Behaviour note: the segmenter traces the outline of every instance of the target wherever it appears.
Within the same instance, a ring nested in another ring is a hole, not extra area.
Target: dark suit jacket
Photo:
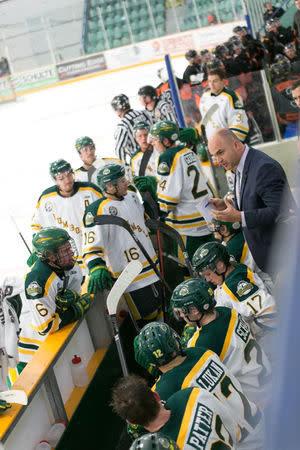
[[[276,224],[280,218],[290,215],[289,209],[296,210],[296,205],[291,193],[284,170],[279,163],[261,151],[250,148],[244,164],[240,196],[240,210],[244,212],[245,216],[246,226],[243,231],[246,240],[249,248],[256,263],[262,271],[268,272],[268,259]]]

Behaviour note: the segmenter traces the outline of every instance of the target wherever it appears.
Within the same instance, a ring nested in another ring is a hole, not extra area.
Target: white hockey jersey
[[[202,119],[213,104],[217,104],[219,107],[213,115],[212,115],[205,128],[206,134],[208,139],[220,128],[228,128],[238,137],[240,141],[244,141],[249,131],[248,119],[243,106],[243,101],[237,92],[225,88],[217,95],[212,94],[210,90],[203,93],[200,103],[200,110]]]
[[[158,278],[145,257],[127,230],[119,226],[113,225],[94,225],[94,217],[97,215],[107,215],[118,216],[126,220],[130,225],[136,236],[148,253],[154,263],[157,263],[158,259],[149,236],[148,230],[145,224],[143,207],[136,194],[132,192],[128,192],[124,199],[119,201],[106,198],[96,201],[86,209],[83,221],[85,227],[84,232],[84,237],[83,260],[90,270],[95,267],[103,265],[104,260],[113,277],[117,278],[128,263],[132,260],[137,259],[142,263],[143,267],[142,272],[138,275],[125,292],[130,292],[138,289],[158,281]]]
[[[65,288],[73,290],[79,294],[81,293],[82,272],[77,263],[71,270],[65,272],[65,278],[67,278],[67,286],[64,285],[64,278],[60,278],[50,267],[39,260],[37,260],[30,272],[26,275],[25,284],[26,305],[24,305],[24,312],[22,312],[20,325],[21,331],[18,346],[20,362],[27,362],[31,359],[47,336],[58,330],[61,322],[59,315],[56,311],[56,302],[55,298],[59,290]]]
[[[102,197],[100,189],[93,184],[81,182],[74,182],[74,194],[69,197],[64,197],[60,195],[56,185],[45,190],[41,195],[37,204],[36,210],[32,219],[31,227],[34,234],[42,228],[53,226],[66,229],[69,234],[74,240],[79,253],[78,262],[84,271],[84,267],[82,261],[82,220],[85,208],[96,200]]]
[[[170,226],[176,229],[181,235],[194,236],[202,236],[210,234],[205,217],[207,214],[208,200],[214,196],[210,185],[202,170],[200,161],[193,151],[181,146],[166,149],[159,157],[157,179],[158,177],[157,195],[160,211],[166,214],[165,222]]]
[[[259,406],[265,406],[269,397],[269,386],[271,370],[269,360],[261,347],[253,337],[248,324],[244,321],[242,317],[236,310],[223,307],[215,307],[218,315],[215,320],[197,330],[188,343],[188,347],[206,347],[216,352],[223,363],[229,368],[231,372],[239,381],[245,394],[248,398]]]
[[[74,171],[75,172],[74,177],[75,181],[86,182],[91,182],[97,186],[98,186],[97,180],[97,176],[100,169],[106,165],[109,164],[118,164],[123,166],[124,165],[122,161],[120,159],[116,158],[98,158],[95,163],[95,167],[91,166],[87,171],[83,166]]]
[[[146,168],[144,175],[147,176],[155,176],[156,178],[157,172],[158,160],[159,154],[155,148],[153,148],[153,150],[148,162]],[[139,172],[142,160],[144,154],[142,151],[138,151],[132,156],[131,161],[131,169],[133,176],[139,176]]]
[[[160,98],[155,105],[154,109],[151,111],[146,111],[151,115],[153,124],[158,122],[161,121],[170,121],[174,123],[178,124],[178,121],[175,110],[173,105],[172,105],[164,99]]]
[[[255,338],[259,338],[267,332],[276,327],[277,323],[276,305],[274,297],[268,292],[263,282],[259,276],[251,271],[250,268],[243,264],[235,264],[234,269],[227,277],[223,283],[214,290],[215,297],[218,306],[224,306],[236,309],[249,324],[253,333]]]

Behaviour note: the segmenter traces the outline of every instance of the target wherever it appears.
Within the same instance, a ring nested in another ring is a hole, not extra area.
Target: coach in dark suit
[[[216,219],[227,222],[240,222],[247,244],[255,262],[263,272],[269,272],[268,259],[276,224],[288,218],[296,208],[284,171],[279,163],[264,153],[241,143],[229,129],[219,129],[209,140],[208,145],[211,155],[215,157],[218,164],[226,169],[235,171],[235,199],[233,203],[225,199],[212,199],[211,203],[217,208],[211,213]]]

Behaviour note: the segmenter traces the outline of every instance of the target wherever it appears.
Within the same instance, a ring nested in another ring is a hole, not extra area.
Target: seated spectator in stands
[[[207,16],[207,19],[210,25],[216,24],[217,22],[215,15],[211,13],[210,12]]]
[[[202,68],[200,55],[195,51],[197,50],[189,50],[189,51],[185,53],[185,57],[188,62],[189,63],[184,72],[183,76],[183,80],[185,83],[196,82],[198,77],[198,82],[201,82],[203,78],[203,72]],[[195,77],[197,78],[195,79],[191,79]]]
[[[266,2],[264,5],[266,9],[266,10],[263,15],[264,22],[268,21],[269,19],[276,18],[280,18],[285,12],[286,11],[282,8],[273,6],[271,2]]]
[[[271,19],[266,22],[266,35],[271,39],[272,39],[280,45],[283,47],[294,39],[293,32],[290,27],[286,28],[282,26],[280,21],[277,19]]]
[[[9,64],[6,58],[5,57],[1,57],[0,60],[0,76],[8,75],[12,72],[10,72]]]

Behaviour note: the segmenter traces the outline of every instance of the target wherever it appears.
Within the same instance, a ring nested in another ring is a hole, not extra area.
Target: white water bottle
[[[35,448],[35,450],[51,450],[51,446],[48,441],[44,440],[42,441],[40,441],[38,445]]]
[[[60,439],[66,428],[66,423],[63,421],[59,421],[61,422],[54,423],[46,435],[45,439],[48,441],[51,447],[56,447]]]
[[[75,355],[74,356],[73,360],[72,358],[71,368],[72,378],[75,386],[82,387],[86,386],[87,385],[89,381],[85,365],[83,364],[81,359],[79,356]]]

